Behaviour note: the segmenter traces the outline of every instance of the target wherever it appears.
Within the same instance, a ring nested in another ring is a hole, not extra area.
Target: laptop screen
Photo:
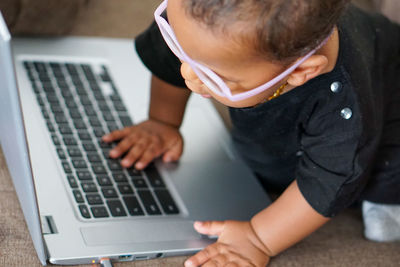
[[[9,171],[15,187],[34,245],[42,265],[46,265],[46,255],[43,240],[37,202],[29,158],[29,152],[27,146],[19,97],[16,82],[10,43],[11,38],[3,17],[0,12],[0,97],[0,142],[5,156]]]

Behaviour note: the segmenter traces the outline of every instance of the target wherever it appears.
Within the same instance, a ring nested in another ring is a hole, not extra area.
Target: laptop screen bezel
[[[26,222],[39,259],[42,265],[46,265],[47,255],[42,234],[42,229],[40,220],[40,216],[30,161],[29,152],[26,139],[26,135],[21,108],[21,102],[16,80],[14,65],[11,49],[11,36],[0,11],[0,82],[1,80],[0,88],[1,92],[0,103],[0,141],[7,164]]]

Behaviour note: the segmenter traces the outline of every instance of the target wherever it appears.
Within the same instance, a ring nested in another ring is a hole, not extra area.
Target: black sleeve
[[[356,96],[349,85],[345,85],[340,93],[330,93],[327,97],[319,100],[313,107],[307,122],[303,124],[304,129],[300,140],[303,153],[298,163],[296,171],[296,178],[300,191],[310,205],[319,213],[326,217],[332,217],[358,199],[368,180],[368,165],[372,154],[370,141],[365,141],[363,130],[367,129],[363,124]]]
[[[186,87],[183,79],[180,74],[180,68],[181,64],[177,57],[172,53],[168,47],[163,39],[158,27],[154,21],[148,29],[135,38],[135,43],[136,51],[144,64],[154,75],[163,80],[173,85],[180,87]]]

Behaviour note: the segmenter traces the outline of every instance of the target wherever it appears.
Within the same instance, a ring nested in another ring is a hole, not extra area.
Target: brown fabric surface
[[[60,35],[68,33],[75,24],[75,20],[78,15],[80,10],[84,9],[88,3],[88,0],[56,0],[52,1],[46,0],[0,0],[0,9],[4,15],[6,21],[11,33],[15,35]]]

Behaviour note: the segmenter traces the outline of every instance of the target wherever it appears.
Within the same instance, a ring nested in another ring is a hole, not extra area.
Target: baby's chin
[[[226,98],[214,96],[211,96],[215,101],[220,103],[228,107],[237,108],[247,108],[254,107],[261,103],[261,101],[258,101],[254,99],[247,99],[239,101],[232,101]]]

